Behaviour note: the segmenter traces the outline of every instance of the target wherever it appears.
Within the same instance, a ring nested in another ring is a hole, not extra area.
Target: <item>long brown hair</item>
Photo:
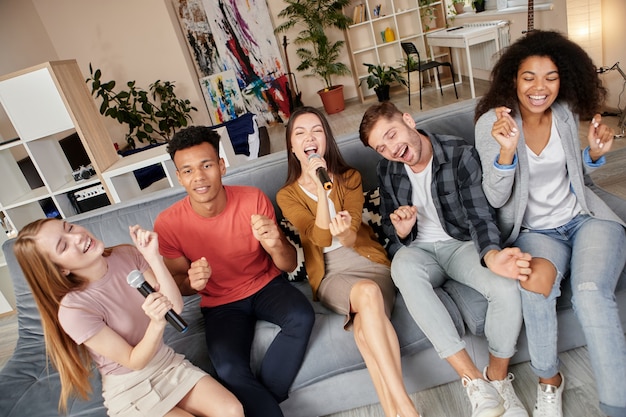
[[[305,106],[296,109],[292,112],[286,128],[285,137],[288,162],[288,171],[285,185],[288,185],[298,180],[302,173],[302,168],[300,162],[293,152],[290,151],[291,147],[291,137],[293,130],[293,125],[298,116],[305,114],[313,114],[317,116],[321,122],[326,139],[326,149],[323,157],[327,164],[327,171],[335,175],[334,181],[341,184],[345,182],[343,176],[348,171],[353,168],[343,159],[327,119],[321,111],[313,107]]]
[[[30,287],[40,312],[47,354],[60,375],[61,391],[59,402],[59,411],[66,412],[68,397],[77,395],[84,399],[88,399],[92,391],[89,377],[92,369],[92,361],[85,345],[77,345],[62,329],[58,320],[58,313],[61,300],[67,293],[84,287],[88,281],[71,273],[66,276],[61,273],[59,267],[50,260],[48,256],[41,252],[37,246],[36,241],[37,236],[44,224],[55,219],[39,219],[25,226],[19,233],[14,246],[14,252],[19,264]]]

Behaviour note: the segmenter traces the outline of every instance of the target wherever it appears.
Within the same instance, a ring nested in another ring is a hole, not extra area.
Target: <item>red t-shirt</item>
[[[171,259],[184,257],[192,263],[204,256],[211,267],[212,274],[201,294],[201,307],[211,307],[225,304],[243,299],[256,293],[280,273],[269,255],[254,236],[251,227],[251,215],[256,214],[265,215],[275,221],[275,213],[271,201],[257,188],[245,186],[225,186],[227,201],[225,209],[217,216],[208,218],[198,215],[191,206],[189,195],[159,214],[155,222],[154,230],[158,233],[161,256]]]

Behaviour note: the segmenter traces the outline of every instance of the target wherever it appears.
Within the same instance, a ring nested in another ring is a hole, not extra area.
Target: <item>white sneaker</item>
[[[502,417],[529,417],[528,413],[517,396],[511,382],[515,379],[513,373],[508,373],[507,377],[503,380],[490,380],[487,376],[487,367],[485,367],[483,373],[484,378],[492,385],[494,386],[501,397],[503,398],[505,411]]]
[[[488,382],[480,378],[472,380],[465,375],[462,379],[462,383],[466,390],[472,406],[472,417],[500,417],[505,410],[502,397],[499,394],[495,387]]]
[[[559,387],[549,384],[539,383],[537,387],[537,398],[533,414],[533,417],[563,417],[562,404],[562,395],[565,383],[563,374],[561,374],[562,381]]]

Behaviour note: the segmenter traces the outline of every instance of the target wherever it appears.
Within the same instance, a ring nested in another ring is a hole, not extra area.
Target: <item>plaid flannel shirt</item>
[[[453,238],[463,241],[473,240],[481,259],[491,249],[501,249],[501,237],[496,222],[495,210],[489,205],[482,188],[482,171],[479,157],[474,147],[461,138],[448,135],[429,134],[420,130],[420,133],[429,137],[433,147],[432,180],[431,189],[435,207],[444,230]],[[403,245],[409,245],[417,236],[419,224],[416,222],[410,234],[404,239],[399,239],[389,217],[399,206],[412,205],[412,187],[403,163],[383,159],[378,162],[377,172],[380,186],[382,223],[384,232],[390,240],[388,251],[391,257]]]

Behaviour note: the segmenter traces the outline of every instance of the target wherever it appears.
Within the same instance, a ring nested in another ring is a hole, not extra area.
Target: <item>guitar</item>
[[[292,111],[296,108],[305,106],[304,105],[301,99],[302,93],[298,89],[297,83],[295,81],[295,75],[291,70],[289,61],[287,53],[287,45],[288,45],[286,36],[283,36],[283,45],[286,65],[287,67],[287,73],[290,81],[286,83],[286,87],[289,98],[289,105],[290,111]],[[295,86],[295,93],[291,92],[290,85]]]
[[[527,23],[527,30],[522,33],[529,33],[533,31],[534,29],[534,0],[528,0],[528,7],[527,16],[528,14]]]

